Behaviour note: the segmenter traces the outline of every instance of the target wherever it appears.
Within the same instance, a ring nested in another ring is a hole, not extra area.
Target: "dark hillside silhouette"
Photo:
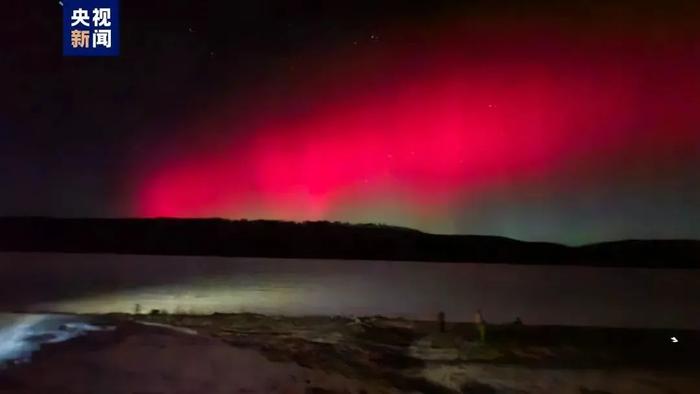
[[[399,227],[367,224],[357,225],[333,222],[292,222],[259,220],[255,221],[212,219],[66,219],[31,217],[0,218],[0,250],[6,251],[187,255],[238,256],[293,258],[320,258],[454,262],[496,262],[526,264],[545,264],[695,268],[700,267],[700,241],[686,240],[664,240],[624,241],[594,244],[578,247],[571,247],[553,243],[525,242],[502,237],[471,235],[436,235]]]

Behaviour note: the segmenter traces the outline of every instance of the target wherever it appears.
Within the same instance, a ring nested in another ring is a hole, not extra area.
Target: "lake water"
[[[62,315],[18,314],[12,314],[0,313],[0,369],[13,362],[28,362],[34,352],[38,351],[43,344],[63,342],[92,331],[111,329],[113,327],[99,327],[91,324],[78,316]]]
[[[598,325],[636,327],[700,328],[700,270],[680,270],[536,266],[492,264],[241,258],[20,253],[0,253],[0,311],[121,312],[148,312],[153,309],[184,313],[251,312],[290,315],[384,315],[433,320],[439,311],[445,311],[448,320],[470,320],[479,307],[488,321],[507,322],[519,317],[527,324]]]

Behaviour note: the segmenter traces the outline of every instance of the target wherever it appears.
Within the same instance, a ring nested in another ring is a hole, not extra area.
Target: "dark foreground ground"
[[[277,317],[248,314],[217,314],[205,316],[151,314],[153,315],[115,315],[88,317],[97,323],[116,326],[114,330],[93,332],[68,342],[43,346],[30,363],[14,365],[0,371],[0,393],[315,393],[554,393],[597,394],[700,393],[700,331],[554,327],[511,325],[488,326],[486,342],[480,342],[472,324],[448,324],[443,334],[436,323],[383,318]]]

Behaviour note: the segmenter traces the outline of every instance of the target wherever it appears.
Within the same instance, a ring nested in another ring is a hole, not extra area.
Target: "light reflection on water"
[[[143,313],[156,309],[176,313],[251,312],[292,315],[383,315],[425,319],[433,319],[439,311],[444,311],[450,320],[470,320],[476,309],[483,309],[485,319],[495,322],[509,322],[519,316],[527,324],[603,325],[608,326],[700,328],[700,271],[541,266],[522,266],[499,264],[441,263],[244,258],[0,253],[0,307],[5,309],[46,310],[72,312],[134,312],[137,304]]]
[[[94,326],[78,316],[45,315],[40,314],[0,314],[0,368],[11,362],[28,362],[32,354],[45,344],[63,342],[81,335],[89,331],[94,331],[112,328]]]

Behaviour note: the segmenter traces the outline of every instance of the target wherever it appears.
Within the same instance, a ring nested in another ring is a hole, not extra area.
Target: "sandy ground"
[[[514,366],[499,366],[483,365],[435,366],[426,368],[423,375],[430,381],[452,389],[456,392],[493,393],[517,393],[544,394],[548,393],[573,394],[615,394],[630,393],[643,394],[698,393],[700,389],[700,378],[689,372],[679,373],[660,372],[651,370],[617,370],[613,371],[600,369],[569,370],[555,369],[532,369]]]
[[[700,392],[700,370],[692,360],[655,353],[667,359],[649,364],[654,358],[623,357],[609,352],[600,358],[576,350],[574,346],[542,345],[530,337],[505,344],[494,332],[491,344],[476,343],[467,335],[457,334],[469,327],[450,327],[452,333],[435,333],[433,324],[380,318],[347,319],[343,318],[287,318],[256,315],[170,316],[121,316],[99,317],[102,323],[116,326],[114,330],[91,332],[67,342],[46,345],[27,363],[0,370],[0,393],[88,393],[92,394],[239,393],[487,393],[630,394],[692,394]],[[574,330],[580,341],[598,340],[599,331]],[[630,331],[631,343],[643,343],[648,335]],[[530,332],[540,332],[545,329],[531,328]],[[545,335],[551,343],[552,331]]]
[[[38,354],[31,363],[17,366],[0,375],[0,393],[83,393],[98,394],[137,393],[141,394],[172,393],[227,393],[305,393],[344,392],[356,393],[369,392],[385,393],[396,392],[371,385],[336,374],[302,367],[292,362],[274,362],[267,359],[258,351],[227,346],[218,339],[153,327],[137,330],[131,327],[118,334],[100,333],[55,346],[49,350]]]

